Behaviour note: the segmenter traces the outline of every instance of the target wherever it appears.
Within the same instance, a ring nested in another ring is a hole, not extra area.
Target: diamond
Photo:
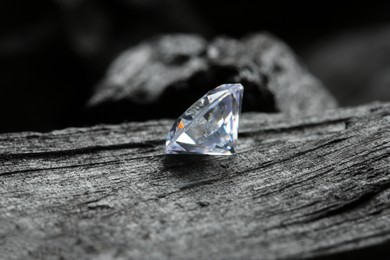
[[[244,87],[240,84],[224,84],[210,91],[197,101],[189,108],[176,120],[168,134],[166,145],[166,153],[171,154],[198,154],[221,155],[230,155],[234,154],[237,143],[239,116],[240,116],[243,91]]]

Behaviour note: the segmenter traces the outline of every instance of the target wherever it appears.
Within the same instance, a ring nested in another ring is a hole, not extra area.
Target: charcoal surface
[[[390,103],[343,109],[330,110],[307,116],[292,117],[281,114],[247,113],[242,114],[238,148],[236,156],[172,156],[164,154],[164,137],[171,126],[171,120],[159,120],[67,129],[44,133],[28,132],[0,135],[0,250],[2,259],[285,259],[388,259],[390,252]]]
[[[122,53],[111,65],[105,77],[97,87],[88,103],[89,109],[89,115],[92,121],[103,122],[119,122],[125,120],[141,120],[165,117],[173,118],[178,116],[188,107],[205,93],[219,84],[241,82],[245,89],[243,111],[274,112],[281,112],[292,115],[303,113],[312,113],[337,106],[335,100],[324,87],[297,59],[288,46],[268,34],[256,34],[239,40],[223,37],[219,37],[211,41],[207,41],[199,36],[191,35],[165,35],[145,42]]]

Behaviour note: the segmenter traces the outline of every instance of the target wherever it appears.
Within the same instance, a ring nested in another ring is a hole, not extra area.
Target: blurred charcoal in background
[[[342,3],[302,1],[298,3],[283,1],[218,1],[180,0],[113,0],[109,1],[75,0],[53,0],[31,1],[14,0],[0,2],[0,40],[1,78],[0,107],[2,114],[0,132],[29,131],[47,131],[72,126],[82,126],[93,123],[106,122],[119,122],[123,120],[142,120],[159,117],[159,112],[144,114],[140,110],[137,115],[123,110],[123,117],[105,118],[89,121],[87,103],[104,76],[111,63],[120,53],[145,41],[164,34],[183,33],[197,35],[209,41],[221,36],[239,39],[258,32],[267,31],[284,41],[296,52],[312,73],[320,79],[342,106],[362,104],[375,100],[390,100],[390,27],[390,2],[356,2],[352,4]],[[175,117],[183,111],[172,114],[168,111],[164,116]],[[265,106],[264,110],[269,110],[270,106]]]

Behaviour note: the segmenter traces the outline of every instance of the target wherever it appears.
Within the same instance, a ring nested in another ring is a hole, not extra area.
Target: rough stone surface
[[[119,122],[125,119],[132,120],[141,120],[149,118],[171,117],[175,118],[191,104],[209,90],[221,84],[238,82],[243,84],[245,88],[243,111],[282,112],[294,115],[302,113],[321,111],[327,108],[332,108],[336,106],[335,101],[319,81],[308,72],[298,61],[290,49],[282,42],[267,34],[258,34],[239,40],[235,40],[227,38],[218,38],[208,43],[201,37],[190,35],[176,35],[164,36],[141,44],[121,54],[112,64],[106,76],[93,94],[89,102],[89,114],[92,121],[107,122]]]
[[[316,115],[291,117],[280,114],[271,115],[256,113],[242,115],[238,155],[232,157],[196,156],[168,156],[163,154],[165,135],[173,121],[167,120],[68,129],[46,133],[30,133],[0,134],[0,250],[2,259],[388,259],[390,250],[390,103],[348,109],[330,110]]]

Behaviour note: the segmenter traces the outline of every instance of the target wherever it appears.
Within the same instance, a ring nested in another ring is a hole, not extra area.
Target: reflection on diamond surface
[[[168,135],[166,143],[166,153],[171,154],[199,154],[222,155],[230,155],[235,153],[235,148],[237,144],[238,128],[239,116],[240,116],[243,91],[243,86],[240,84],[224,84],[210,91],[197,101],[178,118],[173,125]]]

